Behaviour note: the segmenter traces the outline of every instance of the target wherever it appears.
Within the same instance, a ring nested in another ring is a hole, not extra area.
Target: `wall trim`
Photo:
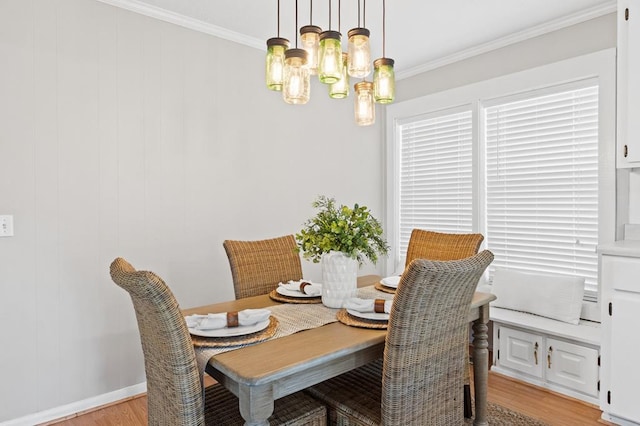
[[[426,63],[418,66],[396,72],[396,78],[400,80],[478,55],[545,34],[617,11],[616,0],[610,0],[606,3],[584,10],[577,13],[553,20],[537,26],[490,41]],[[197,31],[262,50],[266,48],[265,41],[251,37],[205,22],[168,11],[159,7],[146,4],[136,0],[98,0],[98,1]]]
[[[4,422],[0,422],[0,426],[28,426],[65,418],[84,411],[90,410],[128,398],[141,394],[146,392],[146,382],[138,384],[100,395],[71,403],[32,414],[23,417],[10,420]]]
[[[98,1],[123,9],[187,28],[193,30],[215,36],[227,40],[262,50],[266,50],[266,40],[262,40],[229,30],[225,28],[166,10],[159,7],[150,5],[136,0],[98,0]]]
[[[513,44],[520,42],[555,31],[617,11],[616,0],[612,0],[607,3],[590,8],[577,13],[553,20],[540,25],[529,28],[486,43],[481,44],[412,68],[396,72],[396,77],[398,80],[406,78],[438,68],[475,56]]]

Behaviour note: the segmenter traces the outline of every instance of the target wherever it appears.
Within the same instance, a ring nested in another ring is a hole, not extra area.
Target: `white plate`
[[[310,295],[303,293],[299,291],[289,290],[281,286],[280,286],[276,288],[276,292],[284,296],[298,298],[304,298],[319,297],[322,295]]]
[[[270,322],[270,318],[250,326],[227,327],[219,329],[204,330],[200,330],[189,327],[189,331],[192,335],[204,337],[229,337],[245,335],[260,331],[266,328]]]
[[[352,315],[356,317],[372,320],[389,320],[389,314],[385,313],[367,312],[360,312],[355,310],[349,309],[347,309],[347,312]]]
[[[379,282],[383,285],[387,287],[393,288],[397,288],[401,278],[400,276],[391,276],[389,277],[384,278]]]

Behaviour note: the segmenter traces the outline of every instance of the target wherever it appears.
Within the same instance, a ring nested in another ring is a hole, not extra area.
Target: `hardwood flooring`
[[[600,420],[601,412],[596,406],[543,389],[490,371],[488,394],[489,400],[503,406],[544,421],[553,426],[574,426],[605,425],[609,423]],[[64,419],[48,423],[46,425],[69,426],[84,426],[89,425],[112,426],[142,426],[147,424],[147,417],[146,396],[140,395],[114,404]]]

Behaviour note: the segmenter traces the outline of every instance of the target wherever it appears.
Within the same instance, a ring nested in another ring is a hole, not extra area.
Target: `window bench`
[[[575,325],[536,315],[497,307],[490,307],[490,318],[493,324],[493,371],[559,392],[598,405],[599,385],[600,323],[582,320]]]

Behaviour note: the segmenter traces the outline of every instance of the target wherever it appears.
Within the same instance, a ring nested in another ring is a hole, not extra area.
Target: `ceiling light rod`
[[[383,53],[382,58],[376,59],[374,62],[374,73],[373,82],[374,88],[373,93],[375,102],[383,104],[388,104],[393,102],[395,98],[395,83],[394,60],[386,57],[386,7],[385,0],[382,1],[383,8],[382,19],[383,17],[382,28],[382,39],[383,43],[382,48]]]
[[[297,40],[298,20],[298,0],[295,0],[295,23],[294,36],[296,39],[295,44],[295,48],[286,50],[285,54],[283,86],[282,91],[284,102],[291,104],[306,104],[310,96],[310,71],[307,65],[308,61],[308,55],[306,49],[299,49]]]

